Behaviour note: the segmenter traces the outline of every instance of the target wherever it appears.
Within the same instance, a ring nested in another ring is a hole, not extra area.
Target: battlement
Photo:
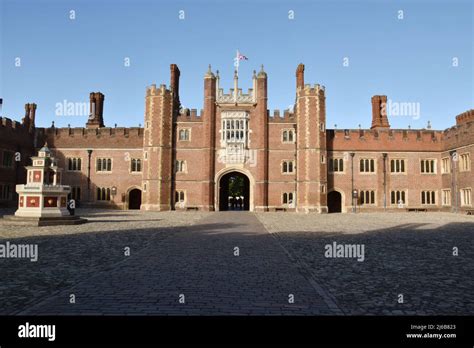
[[[146,92],[146,96],[154,96],[163,95],[166,93],[172,94],[171,93],[170,89],[169,88],[168,90],[165,84],[162,84],[157,88],[156,84],[152,84],[152,85],[147,87]]]
[[[0,119],[1,121],[0,126],[6,129],[22,130],[27,130],[24,126],[24,124],[6,117],[1,117]]]
[[[310,85],[312,84],[305,84],[304,87],[303,91],[305,95],[314,94],[324,94],[325,92],[325,86],[318,84]]]
[[[110,137],[119,136],[127,137],[134,136],[141,136],[143,133],[143,128],[135,127],[128,128],[122,127],[117,127],[113,128],[109,127],[95,128],[74,127],[74,128],[67,127],[61,128],[52,127],[44,129],[47,134],[53,134],[58,137],[68,136],[71,137],[87,137],[92,136],[103,137],[112,136]]]
[[[202,122],[203,110],[201,109],[199,115],[197,109],[194,109],[182,108],[176,118],[176,122]]]
[[[38,129],[40,136],[44,138],[52,148],[57,147],[77,147],[81,148],[114,147],[118,148],[125,147],[143,147],[143,128],[137,127],[133,127],[129,128],[121,127],[112,128],[108,127],[96,128],[88,128],[80,127],[68,128],[70,127],[62,128],[51,127]]]
[[[466,113],[462,114],[462,122],[458,122],[458,118],[456,119],[457,123],[456,125],[447,129],[443,131],[442,136],[443,144],[445,149],[451,149],[462,146],[469,145],[474,143],[474,119],[471,119],[467,111]]]
[[[442,131],[438,131],[426,129],[344,129],[340,130],[328,129],[327,134],[328,149],[333,150],[348,150],[393,151],[441,151],[442,145]]]
[[[328,136],[330,137],[348,140],[354,140],[358,139],[365,140],[375,140],[386,139],[390,141],[407,141],[436,142],[441,140],[442,131],[422,129],[345,129],[328,129]]]
[[[283,117],[280,110],[273,110],[273,115],[270,115],[270,110],[267,110],[268,122],[272,122],[276,123],[279,122],[286,123],[284,122],[289,122],[293,123],[296,122],[294,115],[295,114],[288,109],[283,110]]]
[[[467,122],[474,121],[474,109],[471,109],[467,111],[462,113],[457,116],[456,117],[456,124],[459,125]]]

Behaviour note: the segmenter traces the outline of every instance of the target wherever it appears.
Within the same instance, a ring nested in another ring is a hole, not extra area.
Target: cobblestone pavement
[[[145,248],[151,242],[155,243],[168,237],[175,231],[200,219],[205,213],[191,212],[182,215],[175,212],[150,212],[106,210],[96,211],[78,209],[78,215],[85,217],[91,222],[82,225],[41,227],[0,225],[0,244],[12,243],[19,244],[38,244],[39,257],[37,263],[24,259],[0,258],[0,315],[15,313],[62,289],[69,287],[83,280],[111,269],[124,260],[124,248],[129,246],[132,255]],[[2,210],[1,215],[14,212]]]
[[[0,259],[0,314],[118,314],[211,315],[216,314],[253,315],[397,314],[474,314],[474,217],[443,213],[314,214],[229,212],[225,213],[177,212],[81,211],[91,222],[83,225],[48,227],[15,227],[0,225],[0,243],[39,244],[39,262],[16,259]],[[353,258],[325,258],[325,246],[331,243],[364,245],[365,258],[362,263]],[[69,304],[70,294],[76,295],[76,304]],[[130,247],[131,256],[124,256],[124,247]],[[459,256],[453,256],[453,247],[459,248]],[[289,303],[289,294],[294,296],[294,303]],[[184,303],[179,302],[180,294],[184,294]],[[235,256],[235,247],[239,247],[239,256]],[[404,303],[398,302],[401,293]]]
[[[84,239],[100,244],[115,245],[114,250],[94,250],[94,254],[98,252],[113,253],[115,259],[123,259],[111,267],[101,267],[95,272],[83,273],[88,276],[68,288],[63,287],[53,294],[36,300],[13,313],[18,314],[57,314],[118,315],[122,314],[137,315],[218,315],[222,314],[239,315],[314,314],[334,314],[341,313],[329,295],[312,280],[307,280],[287,256],[275,238],[266,231],[254,214],[238,212],[210,213],[194,224],[168,230],[159,227],[151,229],[147,226],[141,230],[136,219],[126,225],[137,229],[84,235]],[[61,242],[57,242],[54,249],[49,240],[39,247],[45,255],[47,249],[53,253],[45,263],[50,273],[62,271],[50,266],[52,262],[57,264],[70,263],[68,253],[78,249],[82,259],[94,258],[90,245],[86,245],[79,239],[64,237]],[[142,220],[154,216],[165,220],[178,216],[188,219],[188,213],[169,213],[164,216],[158,213],[154,215],[141,215]],[[129,257],[121,257],[123,245],[135,244]],[[127,235],[125,240],[112,240],[107,234]],[[70,294],[75,294],[76,304],[68,303]],[[11,273],[10,280],[16,284],[20,281]],[[38,261],[36,272],[44,273]],[[146,248],[136,250],[142,242]],[[180,294],[184,295],[184,304],[180,302]],[[294,303],[289,302],[293,295]]]
[[[354,315],[461,315],[474,314],[474,217],[447,213],[386,213],[330,214],[326,215],[266,213],[256,215],[269,231],[274,234],[291,256],[294,262],[307,272],[309,278],[322,285],[345,314]],[[360,262],[353,258],[325,258],[325,246],[334,242],[341,244],[364,244],[365,260]],[[459,256],[453,256],[453,247],[459,248]],[[403,303],[398,302],[400,293],[403,295]]]

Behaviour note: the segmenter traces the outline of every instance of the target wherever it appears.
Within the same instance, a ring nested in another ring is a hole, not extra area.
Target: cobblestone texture
[[[99,268],[96,273],[88,272],[88,277],[71,286],[61,289],[55,293],[38,298],[15,314],[94,314],[118,315],[122,314],[137,315],[220,315],[332,314],[339,311],[324,294],[303,276],[298,271],[281,247],[252,213],[229,212],[225,213],[211,213],[191,226],[184,226],[163,232],[163,228],[144,229],[143,233],[158,235],[144,240],[137,220],[123,223],[138,229],[84,236],[85,240],[114,245],[117,250],[104,251],[122,261],[109,268]],[[87,246],[79,240],[72,244],[66,239],[62,243],[60,254],[49,248],[55,255],[49,255],[50,259],[47,264],[51,265],[54,261],[68,262],[68,253],[78,249],[83,258],[94,258]],[[135,243],[142,243],[147,246],[125,259],[121,256],[123,244],[131,245],[132,239],[136,239]],[[152,214],[157,218],[173,220],[176,216],[188,217],[188,213]],[[126,241],[112,240],[107,234],[117,233],[128,235]],[[76,295],[76,304],[68,304],[70,293]],[[179,303],[179,294],[185,294],[185,304]],[[11,274],[11,282],[18,285],[19,279]],[[47,241],[39,249],[46,254],[46,245],[51,246]],[[33,267],[39,273],[44,273],[39,264]],[[289,294],[294,295],[295,303],[289,303]],[[52,265],[49,272],[61,271]],[[239,247],[239,256],[234,255],[235,247]],[[140,218],[149,218],[148,213]]]
[[[104,271],[108,271],[124,260],[124,247],[130,247],[132,255],[145,248],[151,242],[157,242],[168,237],[175,231],[200,219],[204,213],[191,212],[184,214],[173,212],[165,212],[161,213],[147,212],[100,211],[78,210],[78,214],[90,220],[87,224],[71,226],[60,226],[40,227],[0,225],[0,244],[7,242],[19,244],[38,244],[39,259],[36,263],[23,259],[0,259],[0,314],[10,314],[34,304],[40,299],[45,297]],[[11,213],[11,211],[2,211],[1,213]]]
[[[272,213],[257,214],[237,212],[217,213],[179,212],[81,211],[91,222],[85,225],[48,227],[15,227],[0,225],[0,243],[38,243],[39,259],[37,263],[16,259],[0,259],[0,314],[182,315],[315,315],[338,314],[385,315],[410,314],[474,314],[474,217],[442,213],[333,214],[325,215],[312,214]],[[328,258],[324,257],[325,245],[333,243],[365,244],[365,262],[345,258]],[[68,304],[70,293],[76,295],[76,304]],[[131,247],[131,257],[124,257],[125,246]],[[459,247],[459,256],[452,256],[453,247]],[[399,293],[404,295],[404,304],[397,303]],[[179,303],[179,294],[185,294],[185,304]],[[295,303],[288,303],[289,293],[294,295]],[[234,247],[239,247],[240,256],[234,256]]]
[[[474,217],[447,213],[399,213],[311,215],[267,213],[257,215],[269,231],[273,233],[296,262],[301,265],[315,282],[322,285],[346,315],[402,315],[465,315],[474,313]],[[326,258],[324,254],[326,245],[335,242],[342,244],[365,244],[365,261],[359,262],[352,258]],[[453,256],[453,247],[459,248],[459,256]],[[398,303],[398,294],[403,294],[404,303]]]

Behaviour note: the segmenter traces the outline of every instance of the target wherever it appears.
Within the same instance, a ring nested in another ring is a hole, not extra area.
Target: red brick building
[[[252,76],[253,86],[246,94],[238,87],[238,74],[234,74],[234,85],[227,94],[220,86],[219,75],[209,70],[204,77],[204,102],[202,111],[181,108],[179,93],[180,70],[172,64],[170,85],[151,86],[146,89],[144,128],[106,127],[103,118],[104,94],[90,93],[90,116],[85,128],[36,128],[34,124],[36,104],[27,104],[25,119],[20,123],[3,118],[0,127],[0,176],[1,198],[4,203],[15,200],[14,183],[24,183],[24,161],[46,141],[65,170],[63,182],[72,186],[73,196],[84,205],[150,210],[190,209],[209,210],[223,210],[229,207],[229,184],[238,177],[243,183],[241,208],[253,211],[282,210],[305,212],[378,211],[410,208],[454,211],[472,210],[474,178],[471,171],[474,142],[474,110],[470,110],[456,117],[456,125],[443,131],[427,129],[391,129],[386,110],[387,96],[372,96],[372,127],[368,129],[326,129],[325,87],[304,84],[304,67],[301,63],[296,70],[296,97],[293,109],[270,114],[267,108],[267,75],[263,69]],[[18,153],[20,161],[11,158]]]

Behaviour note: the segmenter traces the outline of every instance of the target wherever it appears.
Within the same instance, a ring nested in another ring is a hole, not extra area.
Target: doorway
[[[231,172],[222,176],[219,182],[219,211],[248,211],[250,207],[250,180],[246,175],[239,172]]]

